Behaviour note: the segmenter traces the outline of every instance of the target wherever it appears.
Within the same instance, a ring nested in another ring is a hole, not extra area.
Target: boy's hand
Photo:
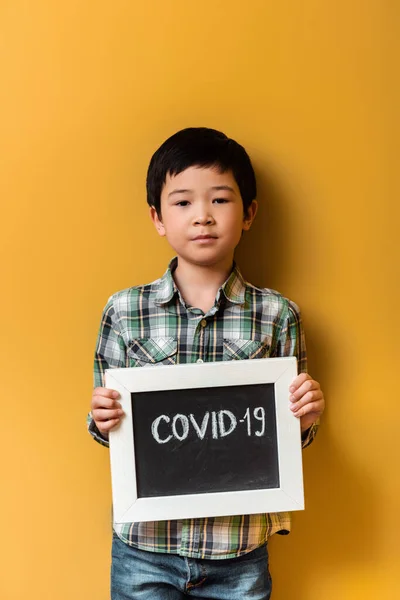
[[[300,373],[293,381],[289,389],[290,395],[289,399],[291,404],[290,408],[293,412],[294,416],[300,418],[302,432],[308,429],[323,413],[325,406],[324,396],[318,382],[314,380],[306,373]]]
[[[101,434],[107,438],[108,438],[108,432],[118,425],[124,412],[121,407],[121,405],[116,399],[120,397],[117,391],[102,387],[98,387],[93,390],[91,405],[91,412],[96,425]]]

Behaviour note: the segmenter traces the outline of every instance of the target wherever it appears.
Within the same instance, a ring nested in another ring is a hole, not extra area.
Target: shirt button
[[[202,319],[200,323],[202,327],[204,327],[208,324],[207,323],[206,319]]]
[[[197,362],[198,363],[202,363],[205,362],[201,359],[197,359],[196,363]]]

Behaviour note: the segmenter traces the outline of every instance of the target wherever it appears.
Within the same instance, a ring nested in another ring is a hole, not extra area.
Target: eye
[[[230,201],[226,198],[216,198],[212,201],[219,204],[221,204],[226,203]]]
[[[176,206],[181,206],[183,207],[189,205],[189,201],[185,200],[182,200],[178,202],[177,201]]]

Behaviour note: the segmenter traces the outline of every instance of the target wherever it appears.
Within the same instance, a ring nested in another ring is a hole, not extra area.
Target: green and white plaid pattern
[[[257,288],[244,281],[236,264],[227,280],[218,291],[213,307],[205,315],[201,310],[186,305],[171,275],[178,262],[175,257],[163,277],[150,284],[128,288],[111,296],[104,310],[97,342],[94,366],[94,386],[104,386],[104,374],[106,368],[137,367],[148,365],[176,364],[211,361],[254,359],[264,357],[297,356],[299,373],[307,370],[305,341],[298,306],[274,290]],[[114,524],[115,533],[127,544],[147,551],[174,553],[189,557],[219,559],[238,557],[260,546],[274,533],[288,533],[290,529],[290,513],[285,513],[252,515],[122,524]],[[108,441],[103,438],[89,413],[87,421],[89,432],[101,445],[108,446]],[[303,448],[312,442],[317,430],[317,422],[303,436]]]

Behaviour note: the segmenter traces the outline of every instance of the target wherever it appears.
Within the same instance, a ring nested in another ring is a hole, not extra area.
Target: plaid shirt
[[[185,303],[171,275],[178,261],[174,258],[163,277],[150,284],[128,288],[111,296],[104,310],[97,342],[94,366],[94,386],[104,386],[104,373],[107,368],[133,367],[213,361],[252,359],[264,357],[296,356],[298,361],[298,373],[306,371],[306,349],[298,306],[273,290],[257,288],[244,281],[236,264],[228,278],[218,291],[213,307],[206,313]],[[275,532],[286,533],[290,532],[290,513],[278,513],[134,523],[114,524],[115,533],[127,544],[143,550],[177,554],[189,557],[216,559],[233,558],[249,552],[261,545]],[[89,413],[87,421],[89,432],[101,445],[108,446],[108,441],[101,435]],[[318,427],[318,421],[302,437],[303,448],[312,442]]]

